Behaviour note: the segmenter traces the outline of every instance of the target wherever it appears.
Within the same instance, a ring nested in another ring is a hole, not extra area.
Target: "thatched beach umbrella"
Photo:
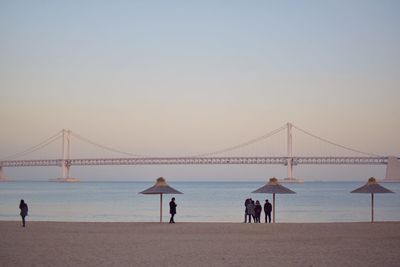
[[[139,193],[144,194],[159,194],[160,196],[160,224],[162,221],[162,198],[163,194],[183,194],[183,193],[171,187],[167,184],[165,179],[163,177],[159,177],[158,179],[157,177],[156,183],[155,185]]]
[[[366,193],[371,194],[371,222],[374,222],[374,194],[379,193],[395,193],[390,190],[378,184],[375,178],[374,177],[370,177],[372,178],[369,178],[367,183],[363,186],[352,191],[350,192],[353,193]]]
[[[268,181],[265,185],[258,189],[252,192],[253,193],[268,193],[273,194],[273,223],[275,223],[275,194],[291,194],[295,193],[295,192],[281,185],[275,177],[271,178],[270,177],[269,183]]]

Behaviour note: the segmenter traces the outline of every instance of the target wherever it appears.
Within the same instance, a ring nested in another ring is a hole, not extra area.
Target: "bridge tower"
[[[293,160],[292,141],[292,124],[288,122],[287,125],[287,161],[288,173],[288,177],[286,178],[293,179]]]
[[[382,182],[400,182],[400,160],[395,156],[389,156],[388,159],[386,170],[386,174],[384,180],[383,178]]]
[[[293,127],[292,123],[288,122],[286,126],[287,132],[287,159],[285,165],[287,165],[287,178],[280,180],[280,182],[295,183],[299,183],[303,182],[302,180],[294,178],[293,175],[293,166],[296,165],[296,164],[293,159],[292,140],[292,127]]]
[[[61,158],[62,177],[58,179],[56,179],[56,181],[65,182],[75,182],[80,181],[76,178],[71,178],[70,173],[70,169],[71,149],[71,131],[69,130],[63,129],[62,132],[62,153]]]
[[[62,178],[69,178],[70,176],[70,166],[68,160],[70,160],[71,156],[71,142],[70,144],[71,138],[70,132],[72,131],[63,129],[62,132]]]

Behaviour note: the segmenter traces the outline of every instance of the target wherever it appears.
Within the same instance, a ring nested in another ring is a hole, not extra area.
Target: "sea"
[[[89,182],[67,183],[37,181],[33,182],[0,182],[0,221],[20,220],[19,211],[19,202],[23,198],[29,207],[28,221],[60,221],[83,222],[158,222],[160,211],[160,195],[145,195],[138,193],[153,185],[155,182]],[[371,220],[371,194],[365,194],[349,193],[353,190],[365,184],[365,182],[306,182],[299,184],[283,184],[287,187],[296,192],[296,194],[276,194],[276,222],[294,223],[329,222],[366,222]],[[250,193],[265,184],[258,182],[176,182],[170,181],[169,185],[184,193],[183,194],[163,196],[163,221],[169,221],[169,202],[172,197],[176,197],[177,209],[176,222],[225,222],[240,223],[244,221],[244,202],[246,198],[258,199],[262,205],[267,198],[272,203],[272,194],[256,194]],[[384,183],[383,186],[395,192],[395,194],[375,194],[374,202],[375,221],[400,221],[400,183]]]

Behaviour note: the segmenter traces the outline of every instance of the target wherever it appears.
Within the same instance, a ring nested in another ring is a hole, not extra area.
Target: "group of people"
[[[251,223],[252,217],[254,222],[255,223],[260,223],[261,217],[262,207],[259,201],[257,200],[254,202],[251,198],[247,198],[244,203],[245,207],[245,218],[244,223]],[[272,206],[268,199],[266,199],[265,202],[264,207],[265,219],[265,223],[269,222],[270,224],[271,222],[271,218]]]
[[[255,223],[260,223],[260,220],[262,209],[260,202],[258,200],[255,202],[251,198],[245,199],[245,223],[251,223],[252,218]],[[22,220],[22,226],[25,227],[25,218],[28,214],[28,205],[22,199],[19,206],[20,213]],[[264,204],[265,222],[266,224],[267,222],[271,223],[271,216],[272,206],[270,202],[266,199]],[[170,215],[171,215],[169,223],[175,223],[174,218],[176,213],[176,209],[177,205],[174,196],[169,203],[170,211]]]

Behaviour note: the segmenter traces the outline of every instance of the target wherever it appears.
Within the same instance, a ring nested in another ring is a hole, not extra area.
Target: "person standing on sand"
[[[175,198],[173,197],[170,202],[169,204],[170,208],[170,212],[171,216],[169,223],[175,223],[174,219],[175,213],[176,215],[176,210],[177,204],[175,202]]]
[[[271,216],[272,206],[270,202],[269,202],[267,198],[265,201],[264,207],[265,217],[265,223],[267,223],[267,219],[268,217],[268,222],[271,223]]]
[[[25,201],[21,199],[19,207],[20,211],[20,214],[22,218],[22,226],[25,227],[25,218],[28,214],[28,205],[24,202]]]
[[[260,203],[257,199],[255,206],[255,221],[256,223],[260,223],[260,220],[262,208]]]
[[[247,207],[248,221],[248,223],[251,223],[251,217],[252,219],[252,216],[254,221],[255,214],[254,207],[255,209],[254,201],[251,199],[250,199],[246,207]]]
[[[247,198],[245,201],[244,205],[245,207],[245,218],[244,223],[247,223],[247,219],[248,213],[247,206],[250,200],[250,198]]]

